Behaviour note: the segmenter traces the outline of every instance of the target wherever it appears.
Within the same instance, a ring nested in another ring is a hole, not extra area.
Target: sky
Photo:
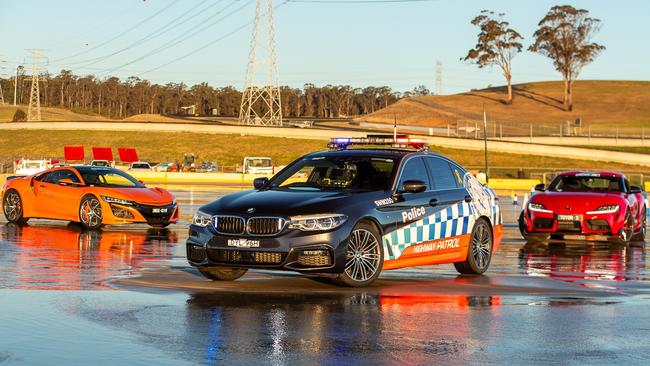
[[[611,1],[607,0],[557,1],[535,0],[436,0],[393,3],[389,2],[306,0],[275,0],[275,35],[280,84],[299,88],[309,82],[317,85],[388,86],[397,91],[406,91],[422,84],[434,91],[436,60],[442,61],[442,94],[448,94],[505,83],[498,69],[484,68],[459,60],[475,45],[478,29],[469,23],[483,8],[505,13],[505,18],[524,38],[523,45],[528,46],[539,21],[553,5],[566,4],[589,10],[592,16],[602,20],[603,27],[593,40],[608,47],[594,62],[583,70],[580,79],[650,80],[650,48],[644,46],[650,38],[650,0]],[[117,76],[123,79],[133,75],[156,83],[181,82],[191,85],[202,81],[216,87],[232,85],[240,89],[244,86],[255,7],[255,0],[56,0],[0,0],[0,76],[10,77],[19,63],[32,69],[28,49],[43,48],[43,67],[52,74],[67,68],[80,75],[92,74],[98,77]],[[523,51],[513,62],[513,83],[560,79],[550,60],[540,55]]]

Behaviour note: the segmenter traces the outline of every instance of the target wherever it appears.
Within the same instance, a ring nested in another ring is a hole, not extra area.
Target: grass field
[[[484,103],[489,114],[489,118],[505,123],[522,123],[526,129],[531,122],[537,126],[546,124],[555,128],[565,120],[573,121],[580,116],[585,126],[590,125],[595,128],[612,129],[618,127],[622,129],[650,126],[650,81],[586,81],[578,80],[574,86],[574,109],[571,113],[562,109],[563,82],[539,82],[514,85],[514,103],[507,106],[504,102],[507,96],[505,87],[491,88],[452,95],[428,96],[404,99],[386,108],[359,119],[374,122],[392,123],[395,115],[399,123],[435,127],[445,127],[449,124],[455,126],[457,120],[481,120]]]
[[[240,164],[244,156],[268,156],[273,158],[276,165],[284,165],[306,153],[325,149],[324,141],[252,136],[201,134],[188,132],[177,133],[169,132],[142,133],[136,132],[86,131],[23,130],[8,131],[0,129],[0,159],[7,161],[22,157],[38,158],[63,157],[63,145],[83,145],[86,149],[87,158],[91,158],[91,147],[136,147],[141,159],[154,162],[174,161],[182,159],[183,153],[194,153],[199,161],[216,161],[222,166],[233,166]],[[608,169],[637,172],[650,172],[648,168],[630,165],[555,158],[501,153],[490,153],[490,164],[494,167],[511,167],[511,169],[495,170],[495,174],[502,176],[512,176],[519,166],[528,171],[532,167],[543,169],[573,168],[592,169]],[[479,167],[483,165],[483,153],[479,151],[434,147],[430,150],[441,153],[468,167]]]

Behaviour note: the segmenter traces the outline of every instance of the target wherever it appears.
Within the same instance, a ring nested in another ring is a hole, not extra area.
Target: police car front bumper
[[[318,232],[306,232],[298,230],[286,230],[276,236],[269,237],[257,236],[235,236],[218,234],[209,228],[190,224],[189,235],[186,243],[187,257],[189,264],[196,267],[222,266],[229,267],[274,269],[313,273],[342,273],[345,269],[347,246],[347,242],[352,229],[351,225],[345,224],[340,227],[330,231]]]

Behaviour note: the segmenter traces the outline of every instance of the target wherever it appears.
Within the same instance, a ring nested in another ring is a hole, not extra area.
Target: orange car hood
[[[170,204],[174,199],[172,195],[164,189],[158,188],[104,188],[102,194],[112,197],[133,201],[144,204],[161,205]]]

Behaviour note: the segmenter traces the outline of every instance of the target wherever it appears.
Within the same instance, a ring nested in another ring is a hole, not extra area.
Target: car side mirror
[[[81,184],[68,178],[63,178],[58,181],[58,184],[62,186],[78,186]]]
[[[403,183],[403,187],[402,188],[401,193],[417,193],[425,191],[427,188],[427,186],[425,182],[417,180],[408,180]]]
[[[270,180],[266,177],[262,177],[258,178],[255,178],[253,182],[253,185],[255,189],[260,189]]]
[[[145,182],[142,180],[138,180],[139,183],[143,185],[145,185]]]
[[[534,186],[534,191],[538,191],[541,192],[545,191],[545,185],[542,183],[538,184]]]
[[[631,184],[629,191],[629,193],[633,193],[634,194],[638,193],[642,193],[643,191],[641,187],[640,186],[632,185]]]

